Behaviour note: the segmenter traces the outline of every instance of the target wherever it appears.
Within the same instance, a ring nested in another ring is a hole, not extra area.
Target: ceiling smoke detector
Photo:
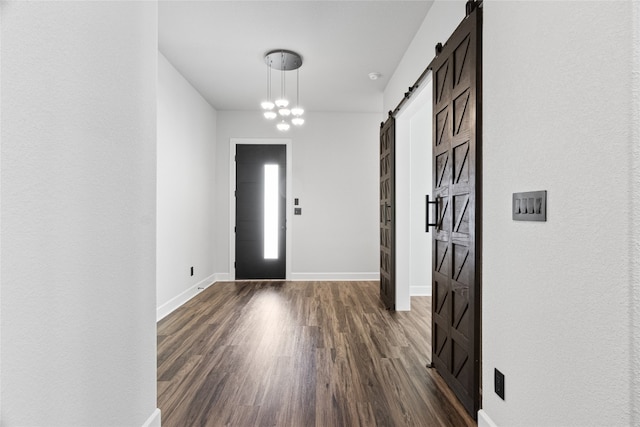
[[[374,81],[382,77],[382,74],[378,72],[372,72],[367,75],[369,76],[370,80],[374,80]]]

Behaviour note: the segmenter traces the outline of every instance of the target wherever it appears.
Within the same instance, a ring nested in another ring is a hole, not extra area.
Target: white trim
[[[347,272],[341,272],[339,273],[292,273],[291,280],[296,281],[378,281],[380,277],[380,272],[355,272],[351,273]]]
[[[224,281],[228,281],[232,280],[229,273],[216,273],[212,276],[214,277],[213,281],[216,282]]]
[[[155,410],[147,420],[142,426],[143,427],[161,427],[161,412],[159,408],[156,408]]]
[[[412,285],[410,289],[410,295],[413,296],[431,296],[432,294],[432,289],[430,285],[425,286],[413,285]]]
[[[493,421],[487,414],[484,410],[480,410],[479,412],[478,410],[478,427],[499,427]]]
[[[235,280],[235,270],[234,266],[235,258],[235,234],[234,230],[235,222],[235,202],[236,174],[235,154],[237,145],[252,144],[286,145],[286,214],[285,218],[286,230],[286,267],[285,276],[286,280],[291,280],[292,248],[292,242],[293,226],[289,226],[290,214],[293,210],[293,193],[292,140],[281,138],[230,138],[229,157],[230,169],[229,210],[230,208],[229,223],[229,280]]]
[[[203,290],[207,288],[215,282],[214,277],[216,275],[212,275],[197,283],[183,292],[157,308],[156,320],[159,321],[194,297]]]

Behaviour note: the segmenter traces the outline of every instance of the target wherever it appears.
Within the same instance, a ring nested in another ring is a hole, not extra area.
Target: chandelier
[[[265,56],[265,62],[267,66],[267,99],[261,103],[263,114],[266,119],[276,121],[276,125],[277,129],[284,132],[289,130],[292,123],[295,126],[301,126],[304,122],[303,115],[304,111],[299,102],[299,69],[302,64],[302,59],[300,55],[292,51],[279,49],[268,52]],[[296,71],[296,94],[295,103],[292,108],[286,96],[286,71]],[[280,70],[280,96],[274,101],[272,101],[272,69]]]

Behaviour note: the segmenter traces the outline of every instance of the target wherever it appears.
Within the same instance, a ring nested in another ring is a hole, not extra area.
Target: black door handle
[[[389,222],[391,221],[391,205],[385,203],[385,225]]]
[[[427,193],[426,198],[426,225],[425,230],[428,234],[429,230],[429,227],[437,227],[438,225],[437,220],[438,214],[437,209],[438,211],[438,199],[431,201],[429,196]],[[429,216],[430,204],[434,204],[436,207],[436,222],[434,223],[430,223],[430,222]]]

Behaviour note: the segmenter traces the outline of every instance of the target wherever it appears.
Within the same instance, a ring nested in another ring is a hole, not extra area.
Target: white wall
[[[216,212],[213,208],[215,177],[216,112],[168,61],[160,52],[158,59],[158,130],[157,235],[157,296],[158,318],[161,318],[198,293],[198,288],[205,288],[214,281],[214,241],[213,228]],[[190,276],[190,269],[193,265],[195,276]]]
[[[388,111],[395,109],[409,87],[413,85],[435,56],[435,46],[439,42],[444,44],[464,17],[466,0],[435,0],[425,18],[423,23],[406,51],[400,63],[389,80],[384,92],[383,111],[384,111],[382,119],[386,120]]]
[[[2,426],[141,426],[146,422],[159,424],[159,413],[156,409],[155,264],[156,104],[157,5],[152,2],[6,2],[2,3],[1,149],[2,305]]]
[[[432,95],[431,82],[429,81],[425,88],[425,92],[419,101],[421,105],[417,106],[417,110],[410,120],[411,162],[411,213],[410,217],[412,234],[410,238],[411,260],[409,283],[412,295],[431,295],[432,271],[431,265],[432,255],[432,234],[425,232],[425,194],[432,194]],[[431,219],[435,211],[431,206]]]
[[[220,111],[218,115],[216,178],[216,205],[227,206],[229,198],[229,138],[291,138],[293,147],[293,198],[299,198],[302,216],[292,216],[293,238],[292,280],[334,279],[338,280],[359,279],[377,279],[379,274],[378,162],[379,114],[354,114],[307,112],[305,125],[284,134],[276,130],[274,123],[265,121],[258,112],[242,112]],[[217,218],[216,231],[216,272],[229,273],[229,209],[221,209]]]
[[[632,89],[633,103],[631,111],[632,125],[632,150],[631,157],[633,172],[631,180],[632,187],[631,202],[632,238],[630,255],[632,263],[632,271],[630,294],[632,316],[631,320],[632,330],[632,368],[630,374],[632,381],[631,397],[632,405],[632,425],[640,425],[640,326],[640,285],[640,240],[640,189],[640,2],[633,2],[633,15],[634,21],[632,34],[633,52]]]
[[[634,285],[630,280],[631,216],[630,212],[631,154],[640,141],[631,137],[631,74],[632,2],[490,2],[485,2],[484,27],[484,86],[483,337],[483,422],[490,420],[501,426],[631,426],[631,338],[630,297]],[[510,205],[513,191],[548,190],[548,221],[543,223],[511,221]],[[493,391],[494,367],[506,375],[504,402]]]
[[[397,115],[396,126],[396,274],[396,310],[410,310],[410,296],[431,295],[431,234],[425,232],[425,194],[432,194],[432,181],[431,177],[432,163],[432,131],[431,127],[432,99],[431,78],[428,76]]]

